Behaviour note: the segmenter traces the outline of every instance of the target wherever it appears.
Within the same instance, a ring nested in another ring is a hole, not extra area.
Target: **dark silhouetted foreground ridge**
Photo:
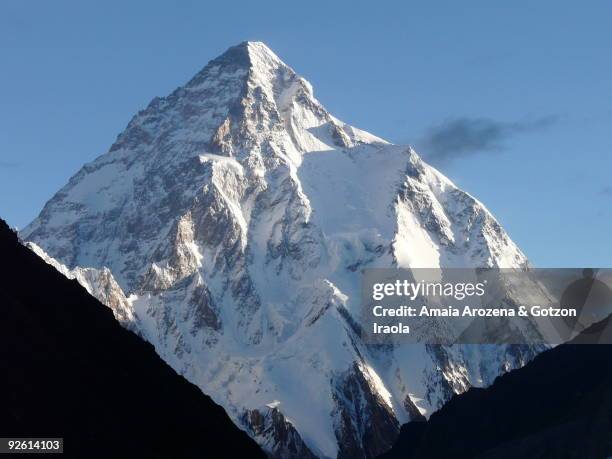
[[[524,367],[499,377],[492,386],[486,389],[473,388],[449,401],[441,410],[433,414],[427,422],[405,424],[396,443],[391,451],[382,455],[378,459],[469,459],[600,459],[612,457],[612,345],[566,344],[543,353]],[[609,319],[592,326],[587,332],[611,331]]]
[[[118,324],[109,309],[90,296],[77,282],[66,278],[18,242],[16,235],[0,219],[0,437],[65,437],[64,456],[83,458],[140,457],[179,458],[265,458],[263,452],[246,434],[234,425],[223,409],[193,385],[177,374],[156,355],[152,346]]]

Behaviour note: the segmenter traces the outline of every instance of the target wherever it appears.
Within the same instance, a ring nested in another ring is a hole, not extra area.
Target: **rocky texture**
[[[504,346],[430,346],[370,347],[359,336],[360,271],[368,267],[421,267],[498,266],[522,269],[528,264],[525,257],[483,205],[428,165],[410,147],[396,146],[334,118],[313,95],[312,86],[261,43],[248,42],[232,48],[167,97],[155,99],[131,120],[107,153],[85,166],[47,203],[38,217],[22,233],[23,238],[36,244],[70,271],[81,269],[109,270],[121,291],[108,287],[110,280],[75,277],[113,308],[117,317],[152,343],[163,360],[214,398],[273,455],[283,456],[303,442],[317,457],[371,457],[391,445],[400,423],[432,413],[454,394],[472,387],[490,384],[498,373],[524,365],[536,352]],[[257,412],[267,419],[281,414],[293,429],[274,422],[262,429],[259,417],[244,414]],[[268,406],[273,402],[278,415],[269,415]]]
[[[339,446],[338,459],[366,458],[373,457],[387,449],[388,445],[393,442],[399,432],[399,425],[394,415],[392,408],[382,395],[371,390],[371,386],[376,386],[377,382],[368,380],[372,377],[368,370],[360,368],[356,363],[352,368],[331,383],[335,390],[334,397],[337,411],[334,416],[336,420],[335,429],[337,433]]]
[[[119,325],[109,310],[75,281],[67,278],[19,243],[16,235],[0,219],[0,250],[2,254],[0,294],[0,406],[0,436],[5,437],[64,437],[64,457],[79,458],[136,457],[165,458],[184,458],[209,457],[233,459],[238,457],[265,458],[265,454],[247,434],[235,426],[224,410],[160,359],[152,346]]]
[[[292,425],[275,406],[275,402],[261,410],[257,409],[247,411],[241,418],[241,424],[248,426],[248,433],[261,445],[270,452],[269,456],[274,459],[316,459],[316,457],[303,441],[298,433]]]

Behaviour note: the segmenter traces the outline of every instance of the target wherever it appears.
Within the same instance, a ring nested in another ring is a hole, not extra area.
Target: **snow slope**
[[[399,424],[438,408],[454,393],[489,383],[502,372],[522,365],[535,354],[532,349],[508,346],[424,346],[374,347],[363,344],[355,318],[359,307],[360,270],[366,267],[445,267],[474,266],[526,267],[526,258],[483,205],[424,162],[412,148],[394,145],[335,119],[314,96],[312,87],[262,43],[244,42],[215,59],[186,84],[165,98],[156,98],[130,121],[108,152],[82,168],[46,205],[21,236],[41,247],[112,308],[123,323],[138,330],[170,365],[208,393],[274,457],[371,458],[388,448],[398,434]],[[97,279],[79,275],[90,269],[110,274],[117,286],[112,297],[101,295]]]

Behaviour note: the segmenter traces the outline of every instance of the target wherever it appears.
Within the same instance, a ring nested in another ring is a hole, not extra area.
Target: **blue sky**
[[[326,1],[288,2],[53,1],[3,0],[0,4],[0,194],[0,215],[14,226],[23,227],[82,164],[105,152],[134,114],[154,97],[168,94],[226,48],[244,40],[264,40],[284,60],[313,84],[317,98],[338,118],[395,142],[415,144],[421,153],[459,185],[485,203],[536,266],[612,266],[612,1],[492,1],[357,2]]]

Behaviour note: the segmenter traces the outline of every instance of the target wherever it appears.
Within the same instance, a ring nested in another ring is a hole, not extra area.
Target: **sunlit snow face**
[[[112,308],[121,303],[126,319],[174,369],[208,393],[266,448],[283,448],[283,438],[259,438],[245,419],[245,412],[278,410],[308,446],[319,455],[336,457],[340,443],[363,449],[363,437],[344,437],[346,419],[361,432],[369,431],[368,418],[385,419],[389,428],[374,435],[383,440],[372,448],[382,451],[390,445],[400,425],[417,412],[429,413],[454,393],[492,381],[501,368],[512,368],[522,364],[505,349],[472,350],[460,348],[432,350],[420,345],[377,352],[362,342],[354,316],[358,313],[361,270],[367,267],[435,267],[443,265],[522,266],[527,260],[483,206],[421,160],[411,148],[396,146],[334,118],[314,97],[312,87],[262,44],[244,43],[209,64],[185,86],[153,102],[132,120],[108,153],[87,165],[47,204],[39,217],[21,233],[71,269],[107,267],[120,289],[111,300],[102,296],[98,278],[79,279]],[[482,362],[504,362],[492,369]],[[350,387],[360,388],[350,398]]]

